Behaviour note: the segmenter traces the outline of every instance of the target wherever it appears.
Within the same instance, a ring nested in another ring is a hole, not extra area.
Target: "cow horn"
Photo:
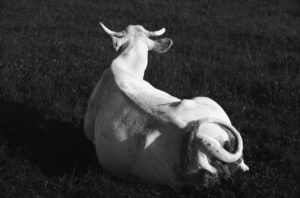
[[[196,139],[206,148],[209,153],[217,159],[223,162],[227,163],[231,163],[235,162],[239,159],[241,158],[243,149],[243,142],[240,133],[230,124],[226,123],[223,121],[218,119],[210,118],[209,119],[201,120],[200,123],[200,128],[202,123],[215,123],[220,125],[230,130],[235,137],[237,146],[235,153],[231,153],[226,150],[218,145],[215,140],[210,137],[203,135],[200,133],[197,134],[197,138]]]
[[[121,37],[125,36],[125,32],[116,32],[109,29],[101,22],[99,22],[104,31],[108,34],[112,36]]]
[[[160,30],[154,31],[148,31],[148,36],[150,37],[153,36],[151,37],[160,36],[165,33],[165,28],[161,28]]]

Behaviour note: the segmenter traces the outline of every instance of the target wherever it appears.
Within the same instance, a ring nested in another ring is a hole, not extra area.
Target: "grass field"
[[[164,0],[125,1],[99,0],[7,0],[1,2],[0,33],[0,178],[0,197],[188,197],[295,197],[300,194],[300,19],[300,4],[295,0],[282,1],[278,0],[200,0],[194,1]],[[116,55],[112,47],[111,41],[97,25],[100,20],[111,29],[118,31],[130,24],[140,24],[151,31],[164,27],[167,31],[165,36],[173,39],[174,45],[167,54],[149,54],[149,65],[145,79],[158,88],[181,98],[190,98],[196,96],[207,96],[217,101],[226,111],[234,124],[241,132],[245,146],[244,155],[246,163],[250,166],[250,172],[240,176],[223,181],[212,188],[198,186],[187,188],[174,188],[166,186],[148,185],[127,182],[114,177],[103,171],[97,163],[93,147],[84,137],[82,125],[88,99],[94,86],[104,70]]]

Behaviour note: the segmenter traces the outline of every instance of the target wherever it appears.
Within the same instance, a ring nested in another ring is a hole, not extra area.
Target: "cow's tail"
[[[192,146],[194,141],[198,142],[208,153],[216,159],[225,163],[232,163],[238,161],[242,156],[243,146],[243,142],[240,133],[230,124],[218,119],[214,118],[205,118],[207,119],[202,119],[190,122],[186,127],[182,145],[182,165],[184,170],[187,170],[190,163],[192,159]],[[212,138],[202,134],[198,132],[200,125],[204,123],[214,123],[221,126],[230,131],[235,138],[236,146],[232,153],[228,151],[222,147]]]

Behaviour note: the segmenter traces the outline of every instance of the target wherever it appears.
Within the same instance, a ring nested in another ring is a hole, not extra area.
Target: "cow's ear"
[[[114,36],[110,36],[112,37],[113,48],[114,47],[116,51],[118,51],[122,45],[123,45],[127,42],[129,38],[125,36],[126,37],[119,38]]]
[[[173,42],[171,39],[167,38],[162,38],[164,39],[155,40],[153,41],[152,50],[159,53],[163,53],[167,52],[170,48],[172,46]]]
[[[120,38],[114,37],[116,36],[111,36],[114,49],[115,49],[117,52],[120,46]]]

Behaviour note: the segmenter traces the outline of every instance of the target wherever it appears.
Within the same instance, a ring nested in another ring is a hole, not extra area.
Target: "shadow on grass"
[[[18,104],[1,100],[0,101],[0,135],[4,137],[7,140],[10,153],[15,156],[21,155],[30,161],[33,165],[37,165],[44,174],[51,176],[69,173],[76,174],[84,174],[87,170],[98,166],[96,157],[93,145],[85,138],[83,131],[82,123],[78,124],[72,123],[67,123],[56,120],[46,120],[43,113],[34,109],[29,105],[25,104]]]

